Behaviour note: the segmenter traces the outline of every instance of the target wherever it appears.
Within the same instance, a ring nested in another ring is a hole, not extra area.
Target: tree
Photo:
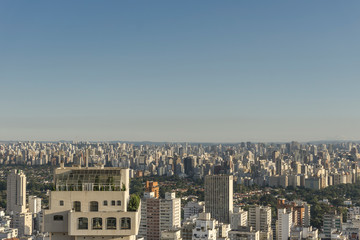
[[[133,193],[130,197],[130,200],[128,206],[128,211],[137,211],[140,203],[140,197],[138,195],[134,194]]]

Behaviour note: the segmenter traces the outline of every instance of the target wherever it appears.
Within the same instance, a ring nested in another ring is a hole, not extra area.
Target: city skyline
[[[183,1],[179,3],[166,1],[148,2],[123,1],[119,2],[73,1],[51,2],[42,1],[30,2],[1,1],[0,6],[0,100],[2,107],[0,122],[0,140],[56,141],[60,140],[93,141],[238,142],[247,141],[274,142],[332,140],[359,141],[360,130],[357,126],[360,119],[360,114],[356,110],[360,97],[357,90],[360,86],[359,76],[360,34],[358,28],[360,3],[356,1],[339,2],[335,1],[312,1],[290,2],[286,1],[256,2]]]

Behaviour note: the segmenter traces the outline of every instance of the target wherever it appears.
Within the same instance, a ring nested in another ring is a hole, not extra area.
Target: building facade
[[[233,176],[229,175],[213,175],[205,177],[205,206],[206,212],[211,213],[211,216],[218,221],[224,223],[230,223],[230,215],[233,211]]]
[[[96,239],[122,239],[135,240],[138,233],[139,223],[139,209],[128,209],[128,205],[130,200],[129,191],[129,170],[121,168],[105,168],[101,166],[85,168],[76,167],[66,168],[62,166],[55,170],[55,190],[50,193],[49,209],[45,210],[44,219],[44,231],[49,233],[50,240],[55,240]]]

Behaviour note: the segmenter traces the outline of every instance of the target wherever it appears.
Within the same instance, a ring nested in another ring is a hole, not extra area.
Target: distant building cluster
[[[6,173],[7,189],[7,204],[6,211],[0,211],[0,239],[69,240],[87,239],[98,240],[102,239],[185,240],[265,240],[342,239],[360,239],[360,207],[352,206],[351,199],[343,203],[349,205],[345,222],[343,212],[336,211],[327,212],[322,219],[323,225],[320,230],[311,226],[311,205],[304,201],[298,200],[288,201],[281,198],[277,199],[276,211],[268,206],[254,205],[242,208],[234,204],[234,184],[253,185],[276,187],[302,187],[318,190],[328,186],[346,183],[356,183],[359,178],[359,144],[351,143],[317,144],[302,144],[294,142],[284,144],[246,143],[228,145],[176,144],[151,144],[138,145],[126,143],[42,143],[28,142],[0,144],[0,165],[53,165],[55,169],[53,180],[54,188],[49,193],[49,207],[43,208],[41,199],[36,196],[27,196],[26,187],[26,176],[21,170],[13,169]],[[144,193],[139,197],[130,194],[130,178],[146,176],[175,176],[204,180],[204,201],[191,200],[182,205],[182,201],[173,191],[160,195],[160,184],[155,181],[147,181],[144,185]]]

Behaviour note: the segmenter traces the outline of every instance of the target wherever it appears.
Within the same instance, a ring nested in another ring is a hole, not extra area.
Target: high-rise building
[[[292,217],[293,213],[291,211],[289,212],[288,213],[287,209],[278,209],[278,216],[277,234],[277,239],[280,240],[288,240],[290,236],[293,221]]]
[[[336,211],[334,213],[326,214],[324,214],[323,219],[323,232],[324,238],[331,238],[331,236],[334,231],[341,232],[342,230],[342,214],[338,214]]]
[[[129,196],[129,169],[119,168],[104,168],[103,166],[83,168],[79,167],[75,167],[65,168],[62,164],[61,167],[56,169],[54,178],[55,190],[50,192],[49,209],[44,212],[44,231],[49,233],[50,240],[100,239],[118,239],[135,240],[138,233],[140,213],[140,209],[138,209],[138,199]]]
[[[20,170],[12,169],[7,178],[7,207],[6,212],[12,216],[11,227],[18,229],[18,234],[20,237],[24,236],[28,236],[32,234],[32,214],[27,211],[26,206],[26,175]]]
[[[175,197],[175,193],[165,193],[165,199],[159,199],[155,198],[154,192],[145,192],[142,200],[141,211],[141,220],[140,225],[139,236],[144,238],[146,240],[157,240],[161,238],[161,232],[167,230],[181,227],[181,199]]]
[[[40,212],[41,210],[41,198],[40,198],[36,196],[29,196],[29,209],[31,213],[36,214]]]
[[[226,223],[230,223],[230,215],[233,211],[233,176],[229,175],[213,175],[205,177],[205,208],[206,212],[211,213],[212,217],[220,222]]]
[[[6,212],[9,214],[22,213],[26,212],[26,177],[24,173],[20,170],[18,170],[12,169],[7,178],[7,205]]]
[[[271,209],[270,207],[260,206],[254,206],[249,208],[249,226],[254,227],[252,228],[256,231],[260,231],[260,238],[261,240],[272,239],[271,217]]]
[[[230,216],[230,223],[231,229],[239,229],[240,227],[244,227],[248,226],[248,213],[247,211],[243,211],[241,208],[237,207],[234,208],[234,214],[233,212]]]

